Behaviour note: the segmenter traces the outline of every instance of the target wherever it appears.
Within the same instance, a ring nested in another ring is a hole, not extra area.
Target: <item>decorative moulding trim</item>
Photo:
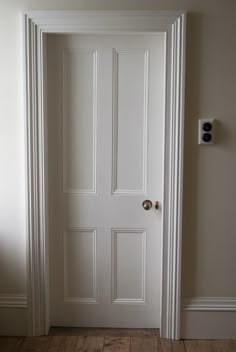
[[[184,298],[182,304],[182,310],[185,311],[208,311],[221,312],[219,311],[226,312],[232,312],[236,311],[236,297],[196,297],[192,298]]]
[[[100,33],[113,31],[123,33],[136,32],[146,32],[155,33],[157,29],[165,31],[167,26],[171,26],[179,19],[186,14],[182,11],[27,11],[26,17],[32,21],[33,26],[36,26],[41,31],[49,33],[62,33],[66,30],[67,33],[87,32],[100,31]]]
[[[25,295],[7,294],[0,294],[0,308],[27,308],[27,299]]]
[[[184,113],[185,50],[186,16],[182,11],[169,12],[147,11],[99,11],[95,12],[85,11],[28,11],[24,18],[25,95],[27,180],[26,184],[27,196],[27,227],[28,307],[27,311],[28,317],[28,335],[47,335],[50,326],[49,313],[49,292],[48,241],[47,168],[47,136],[46,75],[46,62],[45,43],[46,33],[95,33],[124,34],[137,33],[154,34],[160,32],[165,33],[166,43],[166,92],[164,164],[164,191],[162,211],[163,218],[162,223],[162,248],[161,313],[161,338],[180,339],[181,283],[182,214],[183,171]]]
[[[182,245],[182,207],[183,185],[183,164],[184,130],[184,101],[185,79],[185,52],[186,30],[186,15],[182,12],[171,25],[171,34],[167,31],[167,37],[171,35],[171,45],[167,49],[166,71],[167,79],[166,95],[170,97],[170,103],[167,98],[166,111],[166,115],[171,117],[166,119],[165,128],[164,177],[164,192],[163,197],[164,201],[163,208],[163,229],[162,233],[163,237],[162,272],[162,284],[161,323],[160,334],[162,338],[173,339],[180,339],[181,289],[181,267]]]

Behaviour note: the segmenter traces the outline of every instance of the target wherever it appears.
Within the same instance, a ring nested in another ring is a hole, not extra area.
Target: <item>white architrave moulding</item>
[[[122,33],[153,33],[162,32],[166,33],[166,93],[164,171],[164,193],[162,237],[163,246],[162,251],[163,262],[162,266],[161,338],[180,339],[180,314],[181,304],[180,294],[181,272],[182,204],[183,174],[183,146],[184,112],[185,37],[185,30],[186,15],[182,12],[155,12],[111,11],[96,12],[84,11],[80,12],[54,11],[31,11],[24,15],[25,88],[26,114],[27,193],[27,252],[28,274],[28,335],[43,335],[48,333],[49,325],[49,300],[47,228],[47,141],[46,137],[47,115],[46,100],[45,39],[47,33],[105,33],[109,34]]]

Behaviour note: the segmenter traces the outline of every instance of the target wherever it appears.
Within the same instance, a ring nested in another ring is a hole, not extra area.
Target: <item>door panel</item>
[[[97,103],[97,52],[93,50],[68,50],[63,50],[63,77],[62,86],[63,108],[63,177],[64,191],[74,193],[90,193],[96,192],[95,181],[96,183],[96,139]]]
[[[137,327],[159,327],[160,321],[161,212],[153,206],[148,212],[143,209],[142,204],[145,199],[162,202],[163,139],[165,87],[165,34],[154,35],[49,35],[47,44],[48,56],[48,106],[49,176],[50,276],[50,312],[51,325],[58,326]]]
[[[113,52],[113,150],[114,152],[113,157],[114,161],[113,166],[113,171],[114,193],[132,194],[142,194],[146,192],[147,158],[147,125],[148,71],[148,50],[135,50],[119,51],[114,49]],[[127,147],[130,149],[127,154]]]
[[[75,301],[79,303],[86,303],[97,302],[97,286],[96,263],[96,229],[78,229],[76,230],[70,230],[65,233],[65,239],[64,246],[65,250],[64,255],[65,272],[64,270],[65,286],[65,301]]]
[[[116,230],[112,230],[112,269],[113,267],[112,275],[113,303],[126,303],[131,304],[145,303],[145,290],[146,284],[145,280],[146,266],[146,230],[138,229],[139,230],[131,229],[118,229]],[[132,262],[130,259],[130,255],[132,252]]]

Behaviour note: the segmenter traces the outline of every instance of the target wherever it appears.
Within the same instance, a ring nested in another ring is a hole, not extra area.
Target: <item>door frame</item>
[[[49,260],[48,237],[48,206],[47,161],[48,157],[47,138],[46,48],[46,33],[87,33],[116,34],[147,33],[154,34],[160,32],[165,33],[166,43],[166,86],[164,146],[163,195],[164,202],[162,206],[162,270],[161,297],[161,324],[160,333],[162,338],[175,339],[180,339],[181,277],[182,221],[183,167],[184,114],[185,48],[186,26],[186,13],[182,11],[169,12],[141,11],[29,11],[23,15],[24,34],[25,100],[26,142],[27,210],[27,299],[28,309],[27,326],[29,335],[36,336],[48,334],[49,328]]]

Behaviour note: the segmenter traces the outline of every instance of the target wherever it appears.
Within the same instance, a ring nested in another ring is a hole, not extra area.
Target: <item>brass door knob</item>
[[[150,210],[152,207],[152,202],[149,200],[144,200],[142,204],[143,208],[146,210]]]

